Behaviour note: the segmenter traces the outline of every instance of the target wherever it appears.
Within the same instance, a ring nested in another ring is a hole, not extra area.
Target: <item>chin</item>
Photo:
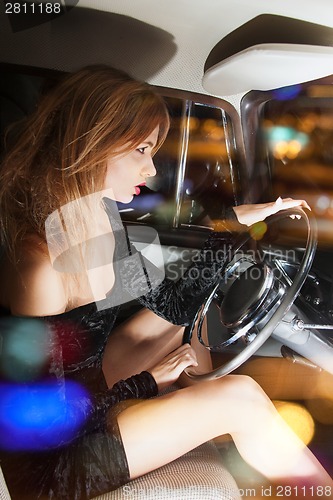
[[[133,200],[134,196],[135,195],[129,195],[125,196],[116,196],[116,201],[124,204],[128,204]]]
[[[120,203],[126,204],[130,203],[133,199],[134,198],[134,194],[122,193],[116,192],[113,190],[111,188],[109,194],[108,192],[108,197],[113,200]]]

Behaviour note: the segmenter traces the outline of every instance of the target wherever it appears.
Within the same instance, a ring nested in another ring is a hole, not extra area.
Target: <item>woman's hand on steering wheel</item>
[[[257,222],[261,221],[270,216],[282,210],[291,209],[297,207],[306,208],[311,210],[309,206],[305,200],[298,200],[290,198],[285,198],[283,199],[279,197],[275,202],[272,202],[260,204],[249,204],[232,207],[235,213],[239,222],[245,225],[250,226]]]
[[[184,344],[169,354],[153,367],[148,370],[154,378],[159,390],[161,390],[177,381],[182,372],[187,368],[191,366],[198,366],[195,351],[189,344]]]

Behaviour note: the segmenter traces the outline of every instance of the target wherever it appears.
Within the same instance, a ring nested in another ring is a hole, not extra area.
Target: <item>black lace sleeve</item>
[[[117,278],[121,284],[121,292],[137,299],[140,303],[171,323],[184,326],[190,324],[200,306],[205,298],[216,284],[221,272],[229,255],[235,232],[242,226],[237,221],[234,211],[230,207],[223,215],[226,219],[219,219],[217,231],[212,231],[205,243],[204,248],[198,252],[195,259],[182,276],[176,281],[161,278],[163,274],[130,243],[127,232],[121,224],[120,218],[116,219],[114,213],[109,214],[112,226],[116,233],[116,238],[118,250],[117,263],[121,262],[121,266],[116,272]]]
[[[71,407],[72,415],[68,415],[68,419],[73,419],[77,415],[86,422],[82,433],[84,434],[93,429],[104,427],[105,423],[105,418],[108,410],[121,401],[132,399],[145,399],[153,397],[158,394],[158,388],[154,378],[149,372],[144,371],[139,374],[131,377],[127,379],[118,381],[111,389],[97,393],[93,398],[89,397],[78,400]]]
[[[151,283],[151,290],[143,296],[139,297],[138,300],[141,304],[153,311],[160,316],[174,324],[181,325],[186,325],[190,324],[198,309],[217,282],[225,263],[228,259],[228,255],[232,245],[232,238],[221,237],[221,233],[212,232],[207,241],[204,247],[196,256],[195,260],[187,269],[183,275],[176,281],[165,278],[161,283],[155,286]],[[144,258],[143,265],[148,271],[152,264]],[[148,276],[153,274],[148,272]]]

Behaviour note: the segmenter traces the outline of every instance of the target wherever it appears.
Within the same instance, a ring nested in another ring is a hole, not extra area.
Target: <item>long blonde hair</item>
[[[3,160],[0,173],[0,230],[1,240],[9,256],[13,257],[18,246],[23,239],[29,239],[29,235],[36,235],[45,242],[45,222],[49,215],[70,202],[74,202],[92,193],[102,190],[106,173],[106,161],[119,151],[125,153],[134,149],[159,125],[159,134],[156,149],[164,142],[169,126],[169,117],[164,101],[146,83],[138,82],[125,73],[106,66],[90,66],[82,69],[66,77],[50,92],[42,98],[35,112],[25,121],[24,130],[16,144]],[[77,212],[82,206],[72,203],[72,215],[66,213],[67,221],[72,219],[68,226],[84,233],[85,228],[77,225]]]

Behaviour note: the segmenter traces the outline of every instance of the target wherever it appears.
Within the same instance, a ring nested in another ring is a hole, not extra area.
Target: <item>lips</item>
[[[135,186],[135,194],[138,195],[139,195],[141,191],[139,186],[145,186],[146,184],[146,182],[143,182],[141,183],[137,186]]]

